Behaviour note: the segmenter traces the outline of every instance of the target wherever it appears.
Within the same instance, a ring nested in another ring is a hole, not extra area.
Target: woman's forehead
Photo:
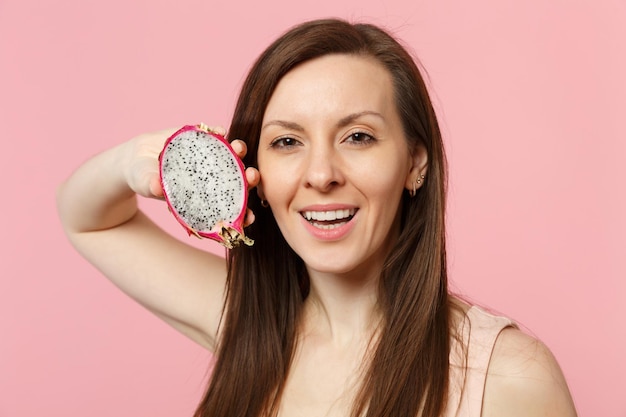
[[[289,72],[280,80],[270,99],[264,115],[264,123],[275,118],[295,117],[296,118],[327,114],[334,114],[338,117],[346,117],[347,115],[367,111],[383,114],[389,111],[394,99],[393,85],[390,73],[377,61],[370,57],[357,55],[335,55],[328,55],[305,62]]]

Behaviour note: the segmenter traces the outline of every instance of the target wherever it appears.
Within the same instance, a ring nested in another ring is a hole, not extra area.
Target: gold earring
[[[419,185],[421,184],[425,177],[423,174],[420,174],[413,183],[413,187],[412,190],[409,190],[409,194],[412,198],[413,197],[416,195],[418,186]]]

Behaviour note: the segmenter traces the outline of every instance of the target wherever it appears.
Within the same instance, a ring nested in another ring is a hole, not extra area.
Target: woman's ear
[[[411,196],[415,195],[417,191],[423,184],[426,177],[428,166],[428,156],[426,148],[423,144],[419,143],[413,150],[411,154],[411,165],[405,181],[405,187]]]

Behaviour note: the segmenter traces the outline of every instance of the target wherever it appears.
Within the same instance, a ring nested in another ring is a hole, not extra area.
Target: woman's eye
[[[351,142],[357,144],[367,144],[375,141],[375,138],[369,134],[362,132],[355,132],[350,135],[346,140],[346,141]]]
[[[270,146],[274,148],[290,148],[298,145],[299,143],[296,139],[289,137],[282,137],[284,138],[280,138],[273,140]]]

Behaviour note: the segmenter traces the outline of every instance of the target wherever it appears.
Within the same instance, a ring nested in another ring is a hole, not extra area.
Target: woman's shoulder
[[[548,416],[563,417],[576,417],[575,408],[562,372],[554,356],[544,343],[519,329],[517,325],[512,319],[483,307],[469,304],[461,300],[453,299],[452,324],[454,337],[450,357],[451,373],[448,411],[447,415],[492,417],[496,416],[521,417]]]
[[[538,416],[554,416],[571,417],[576,416],[576,411],[563,374],[555,358],[547,346],[539,340],[514,327],[506,327],[499,332],[492,353],[486,378],[482,413],[482,417],[500,416],[504,415],[509,416],[529,417]]]

